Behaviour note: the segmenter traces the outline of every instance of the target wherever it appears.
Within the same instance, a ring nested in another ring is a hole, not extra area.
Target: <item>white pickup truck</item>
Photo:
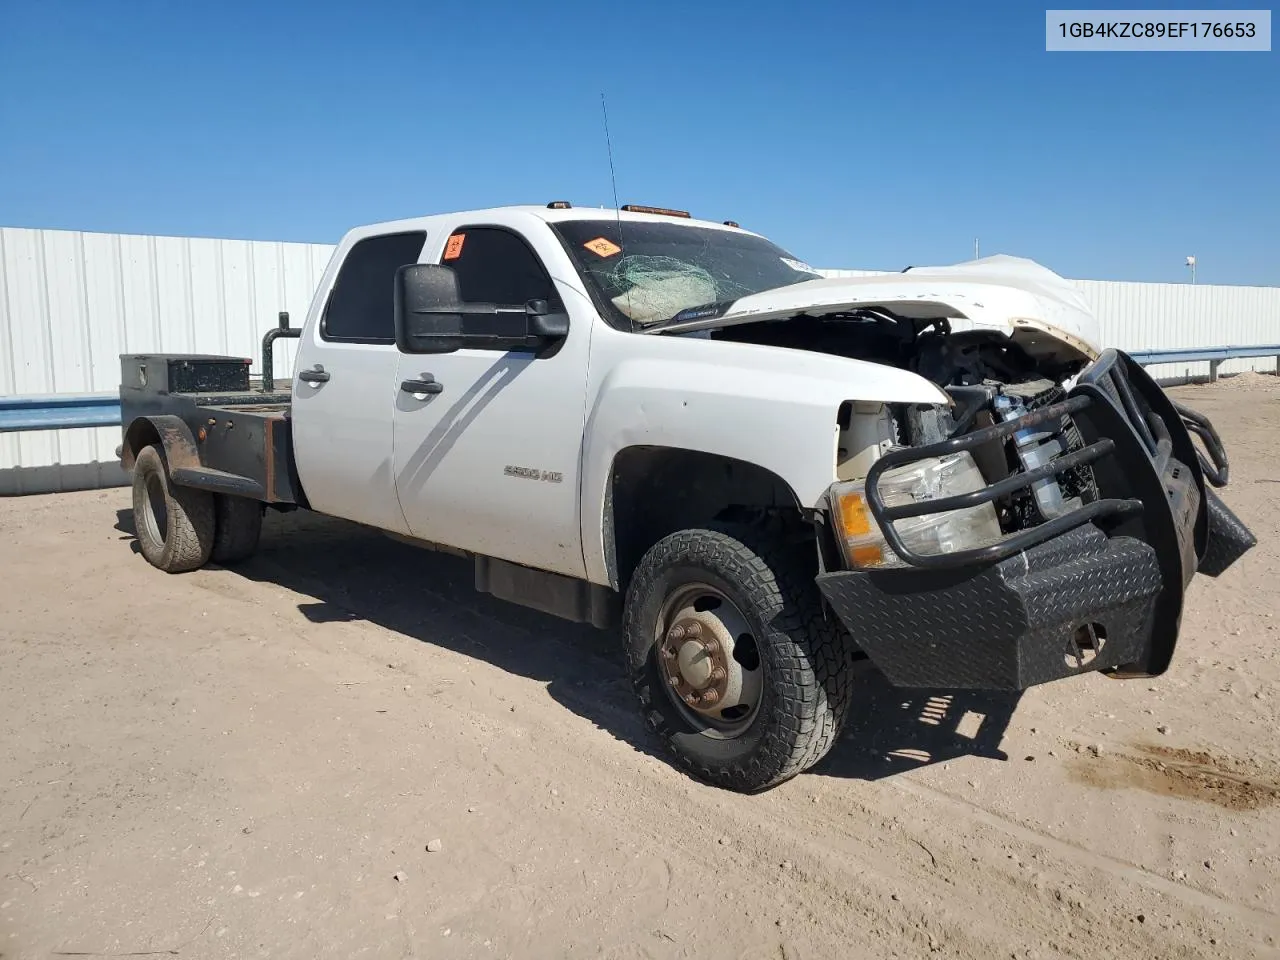
[[[1197,571],[1216,577],[1256,542],[1209,487],[1225,484],[1228,462],[1207,420],[1175,404],[1126,354],[1101,347],[1096,320],[1070,283],[1030,261],[1004,257],[888,275],[826,279],[761,235],[656,208],[578,209],[562,202],[416,218],[353,229],[336,248],[300,331],[283,319],[264,344],[264,383],[251,383],[247,358],[176,355],[122,356],[123,466],[133,471],[136,532],[144,558],[169,573],[243,560],[255,550],[264,509],[311,509],[474,558],[477,590],[573,620],[620,629],[627,667],[646,722],[691,775],[732,790],[761,791],[815,764],[835,740],[867,659],[900,687],[1014,689],[1096,670],[1115,677],[1153,676],[1166,670],[1176,644],[1185,591]],[[281,393],[271,383],[270,339],[300,334],[293,384]]]

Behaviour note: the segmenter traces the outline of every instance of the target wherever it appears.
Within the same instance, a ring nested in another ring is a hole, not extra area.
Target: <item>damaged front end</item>
[[[1221,441],[1207,419],[1174,403],[1140,366],[1119,350],[1106,350],[1064,386],[1035,377],[1010,384],[992,380],[948,385],[953,407],[904,408],[897,413],[902,443],[878,458],[863,479],[835,483],[828,494],[830,526],[845,567],[819,574],[818,587],[869,658],[896,685],[911,687],[1018,689],[1095,669],[1116,677],[1155,676],[1167,670],[1176,645],[1186,588],[1196,572],[1217,577],[1257,542],[1210,487],[1227,483],[1228,463]]]
[[[1175,404],[1143,369],[1123,352],[1102,349],[1099,320],[1075,285],[1028,259],[996,257],[946,267],[912,268],[896,274],[811,280],[681,312],[660,332],[845,357],[906,370],[946,392],[950,404],[886,404],[858,396],[856,383],[837,417],[834,479],[819,513],[826,521],[820,590],[866,655],[895,684],[909,687],[1015,690],[1092,670],[1116,677],[1155,676],[1168,669],[1177,641],[1186,588],[1197,572],[1216,577],[1257,543],[1210,487],[1225,485],[1229,466],[1220,439],[1207,419]]]

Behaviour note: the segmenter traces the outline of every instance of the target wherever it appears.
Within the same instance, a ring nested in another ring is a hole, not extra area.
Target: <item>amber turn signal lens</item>
[[[860,493],[841,493],[836,500],[839,517],[840,531],[846,540],[869,535],[872,531],[871,519],[864,498]]]
[[[884,559],[882,547],[877,544],[867,544],[851,547],[849,551],[849,562],[856,567],[868,567],[881,565]]]

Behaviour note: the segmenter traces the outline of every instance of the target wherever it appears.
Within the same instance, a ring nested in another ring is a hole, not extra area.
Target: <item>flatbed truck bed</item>
[[[277,507],[305,506],[294,465],[291,438],[291,393],[267,388],[267,381],[249,379],[249,359],[165,354],[122,355],[121,418],[134,431],[152,431],[163,443],[173,481],[185,486],[252,499]],[[130,435],[120,450],[125,468],[132,467],[130,451],[143,447],[147,438]]]

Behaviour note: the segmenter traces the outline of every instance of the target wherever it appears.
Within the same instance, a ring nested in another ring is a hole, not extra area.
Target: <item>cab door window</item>
[[[448,238],[441,263],[454,270],[457,276],[460,296],[464,302],[491,303],[512,306],[525,304],[531,300],[546,300],[554,313],[564,309],[553,282],[537,255],[523,238],[508,230],[495,227],[466,227],[456,231]]]

